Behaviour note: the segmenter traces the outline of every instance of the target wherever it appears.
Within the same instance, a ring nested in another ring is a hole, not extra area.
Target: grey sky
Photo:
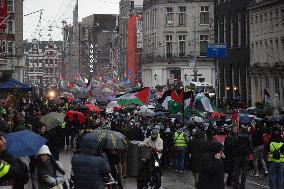
[[[40,12],[33,14],[24,17],[24,39],[31,39],[35,38],[39,39],[39,32],[42,35],[41,40],[48,40],[50,37],[47,35],[50,33],[53,40],[61,40],[62,38],[61,32],[60,28],[62,27],[61,21],[65,19],[68,23],[72,23],[72,16],[73,10],[76,0],[24,0],[24,15],[41,9],[44,9],[41,22],[41,26],[38,26],[40,16]],[[119,14],[119,0],[79,0],[79,18],[81,21],[81,18],[92,14]],[[53,26],[52,31],[48,31],[49,29],[49,25]]]

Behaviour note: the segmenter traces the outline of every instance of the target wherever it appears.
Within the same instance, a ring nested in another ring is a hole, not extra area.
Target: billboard
[[[7,4],[7,0],[0,0],[0,29],[5,29],[6,25],[4,23],[5,20],[8,15]]]

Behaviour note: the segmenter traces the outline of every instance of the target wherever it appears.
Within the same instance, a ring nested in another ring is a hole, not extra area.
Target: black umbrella
[[[104,130],[94,130],[92,133],[97,139],[100,143],[103,148],[110,149],[126,149],[128,146],[129,141],[128,140],[124,135],[119,132],[117,132],[110,130],[102,129]]]
[[[74,110],[81,112],[85,112],[89,110],[88,107],[85,106],[81,104],[77,104],[79,105],[76,105],[71,109]]]

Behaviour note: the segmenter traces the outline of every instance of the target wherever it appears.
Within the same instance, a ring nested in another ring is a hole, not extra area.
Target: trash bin
[[[138,176],[139,160],[139,149],[138,144],[141,142],[137,141],[130,141],[129,148],[128,146],[127,159],[127,176],[132,177],[136,177]]]

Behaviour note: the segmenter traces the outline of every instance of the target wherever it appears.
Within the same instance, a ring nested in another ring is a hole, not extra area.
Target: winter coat
[[[72,158],[71,162],[72,166],[72,170],[74,174],[75,189],[104,189],[104,179],[108,174],[110,169],[107,158],[99,153],[99,144],[92,134],[85,134],[82,139],[80,149],[80,154],[75,154]]]
[[[191,154],[191,158],[190,160],[191,166],[190,166],[193,172],[197,173],[200,172],[201,164],[202,162],[202,158],[207,151],[208,149],[208,143],[205,139],[198,138],[191,140],[189,143],[189,150]]]
[[[229,136],[225,139],[224,146],[224,151],[223,151],[225,155],[224,164],[225,169],[228,173],[233,171],[234,167],[234,160],[235,156],[234,153],[234,149],[236,141],[236,137],[235,135],[231,135]]]
[[[214,157],[214,153],[209,153],[205,154],[202,161],[201,168],[198,181],[198,189],[223,189],[225,188],[224,181],[224,168],[222,160],[219,160]]]
[[[251,137],[252,135],[252,139],[253,147],[255,147],[260,146],[264,144],[263,139],[264,132],[263,132],[262,128],[254,128],[256,129],[252,129],[252,133]]]
[[[58,171],[63,175],[65,174],[64,171],[59,163],[51,159],[50,159],[45,162],[39,162],[35,160],[34,164],[32,165],[31,172],[32,188],[35,189],[49,189],[54,186],[56,186],[49,183],[48,183],[45,181],[43,179],[44,176],[48,175],[56,179],[57,175],[56,171]]]
[[[27,165],[21,160],[19,158],[15,158],[10,154],[6,151],[5,151],[1,153],[0,154],[0,158],[1,162],[2,160],[6,162],[11,166],[9,171],[6,176],[0,179],[0,183],[7,180],[13,180],[15,181],[13,187],[15,189],[20,189],[24,188],[24,183],[25,185],[28,181],[29,180],[28,169]]]

